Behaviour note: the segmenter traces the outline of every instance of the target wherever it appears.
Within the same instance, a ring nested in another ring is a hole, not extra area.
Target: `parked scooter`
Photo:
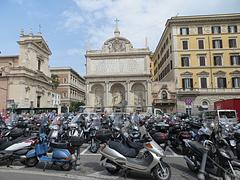
[[[43,170],[45,171],[47,165],[50,164],[60,166],[62,170],[63,170],[67,171],[72,169],[73,162],[76,160],[75,156],[71,154],[71,153],[68,149],[68,148],[70,144],[68,143],[50,142],[51,143],[48,142],[46,134],[40,134],[39,141],[37,145],[36,143],[35,149],[32,150],[26,154],[26,163],[27,161],[26,166],[30,167],[34,166],[39,162],[44,162],[44,168]],[[49,148],[53,149],[52,150],[52,154],[48,156]],[[35,162],[36,163],[31,163],[31,162]]]
[[[169,180],[171,177],[171,170],[169,165],[162,160],[164,156],[162,148],[148,136],[145,136],[143,140],[144,144],[143,143],[144,148],[140,150],[141,149],[135,149],[136,155],[135,157],[133,156],[130,157],[122,155],[125,153],[121,152],[118,151],[120,151],[119,146],[120,148],[121,144],[114,141],[110,141],[108,145],[107,144],[101,149],[100,153],[102,154],[101,163],[106,169],[110,174],[114,174],[118,173],[120,169],[122,169],[127,170],[127,169],[153,174],[154,177],[159,180]],[[127,148],[131,150],[134,148]]]
[[[23,164],[26,164],[26,157],[25,155],[32,149],[36,142],[37,138],[36,137],[32,137],[27,139],[25,138],[18,138],[10,142],[6,142],[1,145],[0,157],[0,161],[3,162],[7,162],[7,164],[8,166],[12,164],[14,160],[18,160],[19,161]]]

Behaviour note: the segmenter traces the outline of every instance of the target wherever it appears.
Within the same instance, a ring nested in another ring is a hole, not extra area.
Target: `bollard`
[[[76,171],[80,170],[80,147],[78,147],[77,150],[76,160],[75,165],[75,169]]]
[[[205,180],[205,169],[207,158],[208,151],[205,151],[202,157],[201,167],[200,168],[198,175],[197,174],[198,180]]]

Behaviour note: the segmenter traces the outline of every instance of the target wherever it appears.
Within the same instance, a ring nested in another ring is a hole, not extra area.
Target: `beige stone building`
[[[52,54],[47,44],[40,33],[35,35],[31,33],[27,35],[21,32],[20,38],[18,42],[20,50],[19,55],[15,56],[0,56],[0,99],[1,97],[0,106],[0,111],[6,111],[7,107],[11,105],[11,103],[15,103],[18,108],[51,108],[52,93],[52,89],[50,76],[50,72],[48,67],[49,61],[49,56]]]
[[[153,102],[154,106],[159,107],[168,112],[186,112],[190,114],[195,114],[203,110],[214,108],[214,102],[223,99],[239,98],[240,92],[240,14],[224,14],[220,15],[185,16],[173,17],[167,20],[165,29],[153,55],[153,80],[157,82],[153,92],[154,100]]]
[[[84,102],[85,104],[85,79],[78,74],[75,70],[69,67],[52,67],[51,69],[50,67],[51,74],[55,74],[59,76],[58,77],[60,83],[56,90],[57,93],[60,94],[61,98],[61,103],[62,111],[65,111],[66,108],[68,112],[71,102]]]
[[[152,104],[151,93],[151,85],[150,62],[150,52],[148,47],[138,49],[134,48],[129,40],[120,36],[120,32],[116,26],[113,37],[105,41],[101,50],[90,50],[86,52],[86,94],[87,110],[101,112],[101,111],[114,112],[123,112],[142,111],[146,111],[151,108]]]

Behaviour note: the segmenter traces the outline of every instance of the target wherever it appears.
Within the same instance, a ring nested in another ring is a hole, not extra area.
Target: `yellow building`
[[[152,79],[159,82],[157,87],[153,93],[154,99],[153,104],[161,108],[167,112],[186,112],[190,114],[195,114],[205,109],[213,109],[214,102],[222,99],[239,98],[240,92],[240,14],[223,14],[219,15],[185,16],[179,16],[168,19],[164,31],[155,51],[152,59],[154,64],[153,69],[153,75]]]

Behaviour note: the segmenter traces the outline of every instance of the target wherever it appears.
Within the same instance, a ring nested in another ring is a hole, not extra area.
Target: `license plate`
[[[230,145],[232,146],[236,146],[236,141],[234,140],[230,140]]]

